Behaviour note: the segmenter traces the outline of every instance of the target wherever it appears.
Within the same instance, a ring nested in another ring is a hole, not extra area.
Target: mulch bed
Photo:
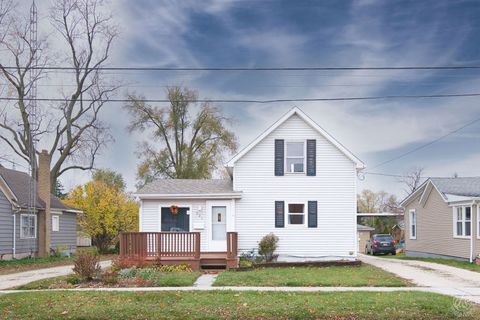
[[[250,267],[240,267],[235,270],[243,271],[250,270],[258,268],[277,268],[300,267],[320,267],[343,266],[361,266],[362,262],[359,260],[352,261],[322,261],[300,262],[279,262],[263,263],[255,264]]]

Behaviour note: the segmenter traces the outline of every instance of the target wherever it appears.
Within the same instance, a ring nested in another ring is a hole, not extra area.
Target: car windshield
[[[383,235],[379,236],[376,236],[375,239],[379,241],[388,241],[392,242],[393,240],[393,238],[391,236],[387,235]]]

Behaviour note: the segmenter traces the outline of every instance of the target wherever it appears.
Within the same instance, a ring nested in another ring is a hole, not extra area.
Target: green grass
[[[343,286],[347,287],[370,286],[381,286],[396,287],[407,286],[408,282],[392,274],[370,265],[364,264],[360,266],[340,266],[312,268],[301,267],[279,268],[267,268],[255,269],[247,271],[237,271],[231,270],[221,273],[215,281],[214,286],[318,286]]]
[[[154,282],[154,286],[165,287],[173,287],[188,286],[192,286],[193,284],[202,273],[196,272],[162,272],[159,276],[155,277]]]
[[[197,272],[159,272],[157,276],[152,279],[152,286],[159,287],[171,287],[192,286],[195,281],[202,274]],[[19,290],[29,290],[48,289],[52,287],[52,285],[56,285],[62,288],[66,288],[69,286],[66,282],[67,278],[72,277],[71,275],[67,276],[63,276],[55,277],[39,280],[14,288],[14,289]]]
[[[381,257],[394,259],[409,260],[414,260],[428,262],[437,263],[446,265],[459,268],[466,269],[471,271],[480,272],[480,266],[474,263],[470,263],[467,261],[461,261],[452,259],[436,258],[429,258],[411,257],[407,256],[403,253],[394,256],[388,255],[382,255],[378,257]]]
[[[56,283],[65,282],[67,278],[72,276],[57,276],[59,277],[55,277],[34,281],[24,285],[13,288],[13,290],[30,290],[47,289],[52,285]]]
[[[251,319],[401,319],[450,319],[457,318],[456,310],[466,311],[466,316],[461,319],[480,319],[480,310],[478,306],[463,304],[459,307],[452,297],[430,293],[414,292],[393,292],[385,293],[363,292],[310,293],[213,291],[193,292],[78,292],[55,291],[54,292],[17,293],[0,296],[0,319],[55,319],[59,318],[78,319]]]

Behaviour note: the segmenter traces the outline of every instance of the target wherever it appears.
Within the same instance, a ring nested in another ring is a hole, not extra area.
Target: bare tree
[[[424,167],[413,167],[413,168],[403,175],[403,176],[399,181],[403,183],[406,187],[404,190],[406,193],[408,195],[412,193],[417,190],[417,189],[423,182],[425,180],[423,176],[424,171]]]
[[[5,107],[0,112],[0,139],[18,156],[36,168],[36,155],[40,151],[31,147],[37,141],[41,141],[44,146],[48,141],[49,152],[52,156],[51,179],[53,188],[58,177],[70,170],[90,170],[94,168],[96,157],[104,145],[112,139],[107,126],[99,120],[99,113],[109,98],[119,87],[104,75],[100,69],[108,60],[111,46],[118,34],[111,15],[104,14],[105,6],[102,0],[57,0],[52,6],[50,14],[50,22],[56,33],[68,49],[65,53],[55,52],[62,57],[58,60],[72,67],[72,71],[67,74],[73,81],[74,87],[60,91],[65,101],[38,106],[36,116],[37,121],[33,122],[30,113],[28,94],[32,84],[46,75],[44,68],[54,54],[48,47],[47,39],[40,39],[35,46],[28,37],[30,25],[26,20],[13,23],[0,44],[0,48],[9,53],[8,58],[0,57],[0,75],[4,76],[10,86],[14,89],[11,95],[15,100],[13,109]],[[33,79],[27,76],[31,69],[35,70]],[[9,68],[10,63],[15,68]]]
[[[216,108],[208,103],[197,105],[193,103],[198,94],[194,91],[187,88],[177,87],[169,87],[167,91],[167,97],[170,102],[168,107],[156,107],[145,104],[142,98],[134,95],[129,95],[130,102],[125,107],[131,116],[131,123],[128,130],[151,133],[151,137],[140,146],[140,156],[142,161],[138,168],[139,187],[159,177],[176,179],[183,178],[192,179],[209,178],[216,169],[226,153],[235,151],[237,147],[237,141],[235,135],[226,126],[228,119]],[[198,112],[194,114],[195,107],[199,108]]]

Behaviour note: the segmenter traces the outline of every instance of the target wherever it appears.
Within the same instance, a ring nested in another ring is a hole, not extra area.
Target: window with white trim
[[[464,206],[454,207],[454,237],[470,237],[471,233],[471,206],[462,207]]]
[[[33,214],[21,214],[20,217],[20,238],[36,238],[37,220],[37,216]]]
[[[305,221],[305,204],[303,203],[289,203],[288,206],[287,210],[288,218],[288,224],[291,225],[303,225]]]
[[[413,209],[409,211],[409,226],[410,236],[409,234],[410,239],[416,239],[417,225],[417,220],[416,211]]]
[[[477,239],[480,239],[480,205],[477,205]]]
[[[60,230],[60,217],[57,215],[52,215],[52,232],[59,232]]]
[[[286,155],[285,159],[286,165],[286,172],[291,173],[305,173],[305,141],[286,141],[285,146],[286,144]]]

